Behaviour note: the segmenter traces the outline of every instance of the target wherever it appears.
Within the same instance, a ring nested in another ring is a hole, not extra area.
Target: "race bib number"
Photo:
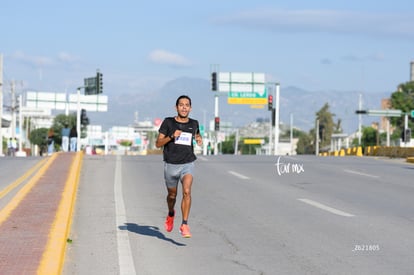
[[[178,144],[191,146],[192,142],[192,134],[187,132],[182,132],[180,136],[175,139],[175,144]]]

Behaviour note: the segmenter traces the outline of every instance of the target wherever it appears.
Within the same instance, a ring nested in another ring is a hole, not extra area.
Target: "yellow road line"
[[[18,186],[32,174],[47,161],[47,158],[45,158],[38,163],[29,170],[19,178],[15,181],[2,190],[0,192],[0,199],[7,195],[10,192]]]
[[[0,225],[9,217],[11,213],[20,203],[30,191],[40,178],[46,172],[49,167],[53,162],[57,156],[57,154],[53,154],[49,159],[48,157],[46,164],[31,178],[27,184],[23,186],[10,202],[0,211]]]
[[[49,237],[45,252],[43,253],[41,262],[36,274],[49,275],[61,274],[63,266],[65,255],[67,239],[71,225],[73,210],[76,198],[76,191],[78,187],[80,171],[83,159],[83,153],[78,151],[71,165],[69,172],[69,176],[66,181],[65,186],[56,216],[50,231],[49,233]]]

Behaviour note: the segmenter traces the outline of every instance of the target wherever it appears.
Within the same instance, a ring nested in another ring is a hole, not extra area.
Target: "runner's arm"
[[[203,142],[202,143],[202,138],[200,134],[196,134],[195,137],[195,139],[198,145],[201,146]]]
[[[163,146],[169,142],[173,140],[174,140],[175,136],[174,138],[174,133],[170,136],[168,136],[162,133],[159,133],[158,138],[157,136],[156,144],[155,144],[157,148],[159,148]]]

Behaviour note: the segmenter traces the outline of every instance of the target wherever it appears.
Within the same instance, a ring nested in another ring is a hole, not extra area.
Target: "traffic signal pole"
[[[215,112],[214,110],[215,120],[219,117],[219,98],[217,90],[215,93]],[[214,155],[218,155],[218,131],[215,131],[215,135],[214,150]]]
[[[218,155],[218,142],[219,124],[216,123],[220,123],[219,112],[219,86],[218,88],[219,81],[218,77],[219,73],[219,66],[217,65],[213,65],[211,76],[211,91],[215,92],[214,96],[214,100],[215,104],[214,109],[214,139],[215,137],[214,146],[214,155]]]
[[[357,115],[365,114],[369,116],[377,116],[386,117],[387,119],[387,146],[390,146],[390,123],[389,118],[392,117],[400,117],[404,115],[404,127],[402,135],[402,142],[404,142],[404,145],[407,146],[408,140],[407,138],[406,140],[407,130],[409,131],[408,124],[408,115],[406,112],[405,115],[401,110],[397,109],[373,110],[362,110],[360,109],[355,112]]]
[[[362,133],[362,116],[360,113],[358,116],[358,145],[361,145]],[[359,98],[359,110],[362,110],[362,96],[360,93]]]
[[[274,119],[273,117],[273,113],[275,112],[271,111],[270,114],[271,117],[269,123],[269,130],[270,128],[269,135],[269,155],[272,155],[272,146],[273,140],[272,136],[273,128],[272,120]]]
[[[273,147],[272,148],[273,142],[273,136],[272,138],[273,130],[274,113],[273,108],[273,95],[272,95],[269,90],[268,99],[268,111],[270,111],[269,131],[269,149],[268,154],[271,155],[272,155],[272,151]]]
[[[279,124],[280,102],[279,98],[280,92],[280,84],[278,83],[276,83],[275,96],[275,119],[275,128],[274,151],[274,155],[278,155],[279,139]]]
[[[81,90],[80,86],[77,90],[77,121],[76,125],[77,129],[77,147],[76,151],[79,152],[80,150],[80,145],[81,131],[80,110],[80,88]]]

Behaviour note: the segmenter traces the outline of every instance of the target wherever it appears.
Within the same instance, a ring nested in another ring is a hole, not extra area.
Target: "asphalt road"
[[[196,172],[192,195],[193,201],[189,222],[193,238],[183,239],[178,232],[181,216],[178,197],[176,223],[172,233],[165,232],[163,225],[166,213],[165,190],[163,179],[163,166],[161,155],[151,156],[85,156],[82,170],[70,237],[73,241],[68,246],[63,274],[266,274],[412,274],[414,268],[414,165],[399,160],[359,157],[321,157],[307,156],[301,157],[277,156],[200,156],[196,163]]]
[[[38,157],[23,158],[21,157],[0,157],[0,190],[4,189],[9,184],[14,181],[22,175],[41,160],[44,158]]]
[[[26,178],[24,178],[25,173],[36,169],[36,165],[37,165],[46,158],[36,157],[25,158],[19,157],[0,157],[0,209],[7,205],[16,193],[24,185]],[[13,182],[16,185],[10,186]]]

